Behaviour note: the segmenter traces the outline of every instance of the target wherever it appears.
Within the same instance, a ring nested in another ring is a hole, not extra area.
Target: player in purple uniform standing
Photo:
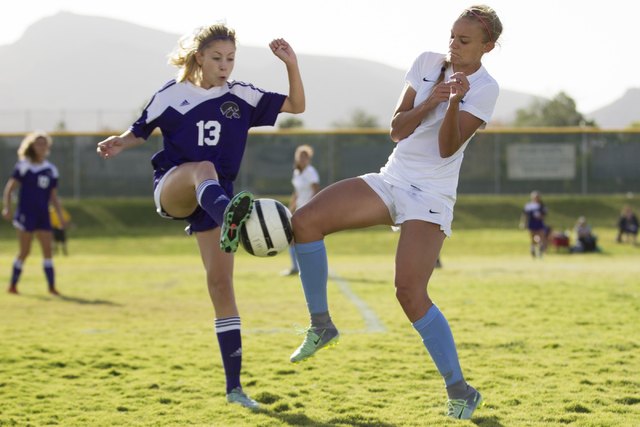
[[[526,204],[522,213],[520,223],[520,229],[524,229],[526,224],[530,232],[531,240],[530,250],[533,257],[536,258],[536,243],[538,246],[538,254],[541,258],[547,245],[547,240],[548,228],[544,225],[544,220],[547,214],[547,209],[541,199],[540,193],[534,190],[531,194],[531,201]]]
[[[113,136],[98,144],[98,153],[107,160],[124,150],[141,145],[157,127],[163,134],[163,149],[153,156],[154,178],[154,197],[158,213],[163,217],[187,220],[187,232],[195,235],[207,275],[207,285],[216,315],[215,326],[226,376],[228,401],[252,408],[259,404],[245,394],[240,383],[242,353],[241,342],[241,324],[233,289],[233,255],[238,245],[238,229],[249,215],[253,205],[253,196],[244,190],[233,197],[233,182],[237,176],[245,148],[249,128],[274,124],[279,112],[302,113],[305,108],[305,97],[296,55],[290,45],[283,39],[275,39],[269,45],[272,51],[286,66],[289,83],[289,95],[266,92],[249,84],[229,80],[236,54],[236,33],[222,24],[199,28],[193,35],[184,36],[170,58],[170,63],[181,69],[178,78],[169,82],[157,92],[145,108],[140,118],[122,136]]]
[[[46,160],[52,141],[48,134],[41,132],[34,132],[27,135],[23,140],[18,150],[19,160],[4,190],[2,217],[9,222],[13,219],[13,224],[18,231],[19,252],[13,263],[13,271],[8,292],[17,294],[17,284],[21,274],[24,261],[29,254],[34,233],[41,245],[43,254],[43,267],[47,278],[50,294],[59,295],[55,287],[54,270],[52,259],[52,231],[49,212],[49,202],[51,202],[58,215],[62,218],[61,206],[57,193],[58,172],[56,167]],[[12,215],[11,194],[20,186],[18,204],[15,215]],[[60,225],[63,229],[66,225],[63,218]]]

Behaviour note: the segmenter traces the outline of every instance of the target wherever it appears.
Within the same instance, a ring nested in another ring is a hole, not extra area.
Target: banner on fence
[[[515,144],[507,146],[507,175],[509,180],[555,180],[574,179],[576,175],[576,146],[572,144],[548,143],[543,144]]]

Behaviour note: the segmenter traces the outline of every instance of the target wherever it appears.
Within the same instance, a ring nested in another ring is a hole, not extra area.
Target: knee
[[[396,290],[395,294],[398,301],[403,308],[410,307],[414,303],[418,301],[416,290],[411,287],[405,286],[400,285],[396,283],[395,290]]]
[[[217,172],[214,164],[210,161],[202,161],[197,163],[196,172],[197,176],[206,177],[210,179],[212,178],[218,180]]]
[[[308,209],[304,207],[295,212],[291,220],[293,232],[296,237],[300,238],[305,236],[311,231],[315,230],[316,227],[313,221],[313,217]]]
[[[22,262],[23,261],[27,258],[30,253],[30,248],[21,248],[18,255],[18,260],[19,258]]]
[[[210,290],[214,290],[223,292],[226,290],[233,289],[232,278],[229,276],[221,276],[213,272],[207,272],[207,284]]]

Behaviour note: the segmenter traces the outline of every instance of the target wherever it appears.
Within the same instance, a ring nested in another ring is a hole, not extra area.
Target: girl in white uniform
[[[315,168],[311,165],[311,160],[313,156],[313,149],[308,145],[301,145],[297,147],[294,157],[294,171],[292,181],[294,188],[289,205],[289,209],[292,213],[299,209],[310,201],[313,196],[319,192],[319,175]],[[281,276],[295,275],[299,273],[299,269],[294,248],[292,243],[289,249],[292,264],[292,268],[281,272]]]
[[[406,76],[406,82],[391,122],[391,139],[398,144],[380,172],[338,182],[323,190],[292,217],[300,275],[311,319],[304,342],[290,358],[295,364],[313,357],[317,350],[337,344],[340,336],[329,315],[327,299],[327,263],[324,236],[341,230],[361,228],[384,224],[402,228],[396,255],[395,278],[396,296],[408,318],[421,337],[445,382],[449,399],[446,405],[447,416],[467,419],[482,402],[482,396],[464,380],[451,330],[447,321],[427,293],[427,285],[446,235],[450,236],[459,172],[465,147],[476,131],[484,127],[491,117],[499,92],[498,85],[481,64],[482,56],[492,50],[502,31],[502,26],[495,12],[487,6],[473,6],[463,12],[452,25],[448,54],[425,52],[417,58]]]

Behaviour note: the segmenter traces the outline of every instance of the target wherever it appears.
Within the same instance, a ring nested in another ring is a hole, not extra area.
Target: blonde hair
[[[46,133],[42,131],[35,131],[26,135],[22,141],[17,151],[19,159],[22,160],[27,158],[32,162],[36,160],[35,152],[33,149],[33,144],[40,138],[44,138],[47,142],[50,148],[52,144],[52,140],[50,136]]]
[[[189,81],[196,85],[202,81],[202,71],[200,65],[197,63],[196,54],[209,43],[215,39],[226,39],[231,41],[236,46],[235,30],[229,28],[224,24],[218,23],[210,26],[200,27],[195,30],[192,34],[188,34],[180,38],[178,45],[169,56],[169,64],[173,65],[179,68],[178,78],[177,81],[182,82]]]
[[[458,20],[463,18],[475,20],[482,28],[482,43],[487,43],[491,41],[496,42],[502,33],[503,29],[502,24],[494,9],[485,5],[474,5],[465,10],[459,15]],[[441,73],[434,85],[434,88],[444,80],[446,68],[447,70],[451,64],[448,55],[441,69]]]
[[[307,154],[309,158],[310,162],[313,156],[314,152],[314,151],[312,147],[306,144],[304,144],[297,147],[294,156],[294,169],[299,169],[298,162],[299,157],[303,152]]]
[[[295,153],[295,157],[298,157],[302,152],[306,152],[311,159],[313,156],[314,151],[312,147],[306,144],[297,147]]]

